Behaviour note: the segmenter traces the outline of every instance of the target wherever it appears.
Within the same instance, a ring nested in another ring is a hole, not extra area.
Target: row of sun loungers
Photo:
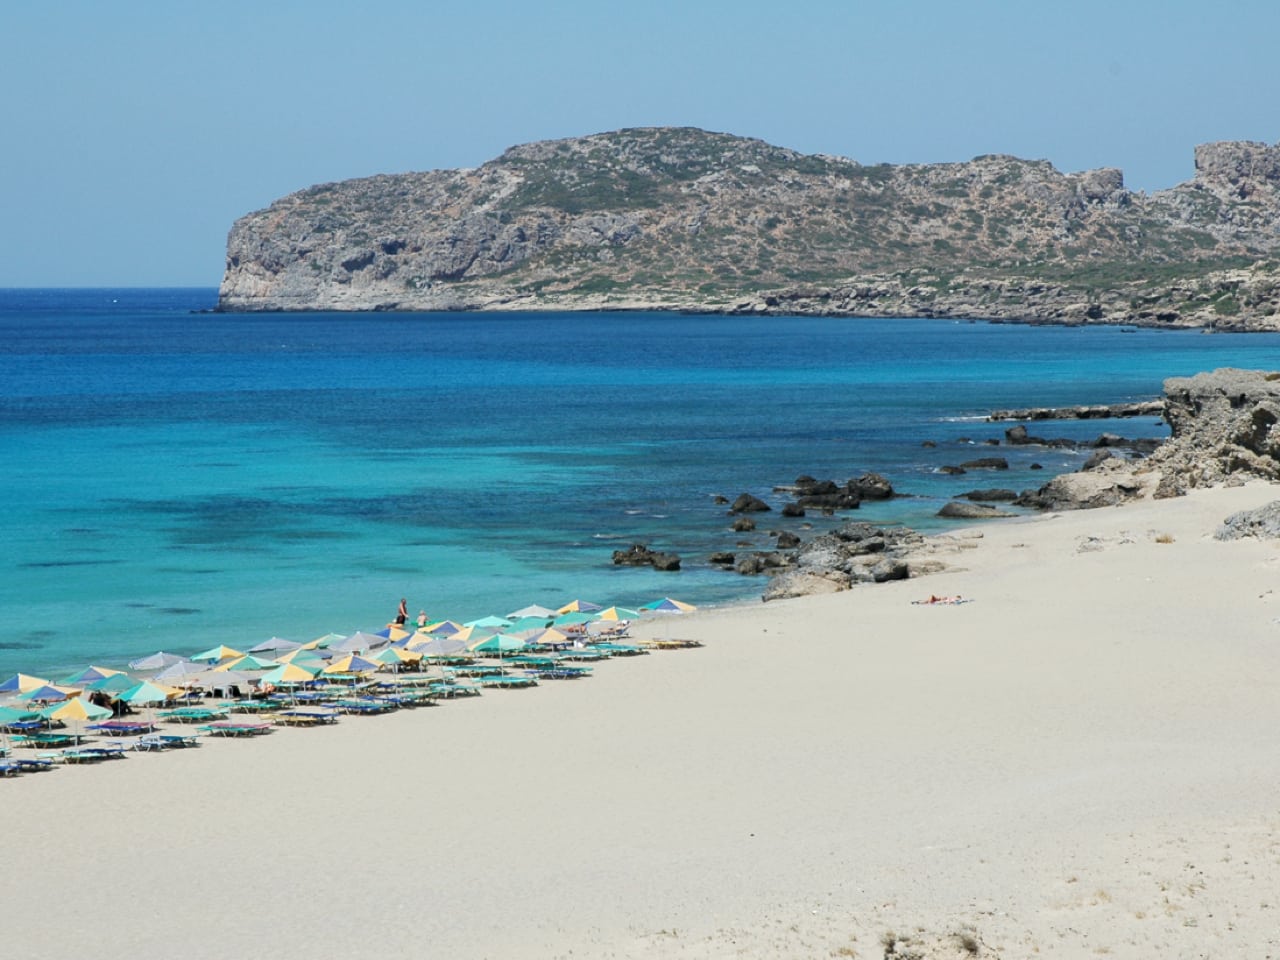
[[[85,726],[85,733],[113,739],[106,742],[83,742],[83,736],[53,729],[44,720],[18,721],[3,726],[13,745],[43,751],[32,757],[8,757],[8,748],[0,748],[0,778],[45,771],[63,764],[84,764],[125,758],[128,752],[159,752],[197,747],[203,736],[250,738],[267,734],[278,726],[308,727],[334,724],[344,715],[378,715],[399,709],[433,705],[439,699],[480,695],[483,689],[519,689],[537,686],[540,680],[580,679],[591,675],[592,667],[584,664],[618,656],[639,656],[655,649],[680,649],[701,646],[697,641],[665,638],[624,644],[609,640],[562,650],[552,655],[520,654],[501,659],[498,664],[468,663],[445,666],[443,676],[403,676],[391,681],[370,681],[352,676],[349,682],[281,691],[270,697],[244,698],[212,705],[193,702],[155,713],[153,719],[113,719]],[[160,723],[190,725],[196,733],[161,732]]]

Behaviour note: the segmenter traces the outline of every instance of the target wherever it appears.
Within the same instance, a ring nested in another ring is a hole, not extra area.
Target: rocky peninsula
[[[762,141],[688,128],[645,128],[517,146],[475,169],[383,175],[309,187],[239,219],[231,229],[218,307],[224,311],[333,310],[671,310],[790,315],[944,317],[1022,322],[1121,324],[1225,330],[1280,329],[1280,147],[1247,141],[1198,145],[1192,180],[1151,194],[1127,190],[1117,168],[1063,174],[1046,161],[987,154],[962,163],[869,165],[838,157],[797,153]]]

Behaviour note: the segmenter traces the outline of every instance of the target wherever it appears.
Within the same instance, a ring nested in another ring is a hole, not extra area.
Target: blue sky
[[[844,155],[865,163],[958,161],[989,152],[1048,159],[1064,171],[1119,165],[1130,188],[1155,191],[1191,177],[1195,143],[1223,139],[1280,140],[1280,2],[1253,2],[982,2],[811,0],[611,3],[607,0],[419,2],[91,0],[5,0],[0,18],[0,286],[216,285],[222,274],[226,233],[235,218],[309,184],[378,173],[478,165],[515,143],[645,125],[689,125],[755,137],[799,150]]]

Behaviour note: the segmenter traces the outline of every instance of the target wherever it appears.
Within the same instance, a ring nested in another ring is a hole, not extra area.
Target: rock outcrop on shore
[[[1280,146],[1229,142],[1197,146],[1194,179],[1151,195],[1126,190],[1119,169],[1063,174],[1047,163],[989,154],[964,163],[872,166],[826,155],[804,155],[756,140],[686,128],[647,128],[517,146],[476,169],[386,175],[309,187],[239,219],[230,231],[220,310],[569,310],[673,309],[737,313],[980,318],[1013,321],[1280,329]]]
[[[1035,491],[1024,493],[1017,502],[1022,506],[1055,510],[1107,506],[1146,496],[1161,498],[1181,495],[1191,488],[1256,479],[1280,481],[1280,373],[1226,368],[1189,377],[1167,379],[1164,384],[1165,417],[1172,435],[1144,459],[1131,461],[1111,456],[1085,471],[1060,475]]]

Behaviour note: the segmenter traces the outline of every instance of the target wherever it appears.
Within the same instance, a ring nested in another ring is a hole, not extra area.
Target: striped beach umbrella
[[[559,608],[556,613],[560,614],[579,613],[591,613],[599,611],[603,608],[601,605],[579,599],[575,599]]]
[[[691,612],[697,609],[695,605],[667,597],[642,605],[641,610],[649,612],[670,613],[684,613]]]
[[[595,619],[609,621],[635,620],[641,617],[641,611],[614,606],[601,611],[595,615]]]
[[[49,680],[35,676],[17,673],[0,684],[0,693],[27,693],[31,691],[50,684]]]

